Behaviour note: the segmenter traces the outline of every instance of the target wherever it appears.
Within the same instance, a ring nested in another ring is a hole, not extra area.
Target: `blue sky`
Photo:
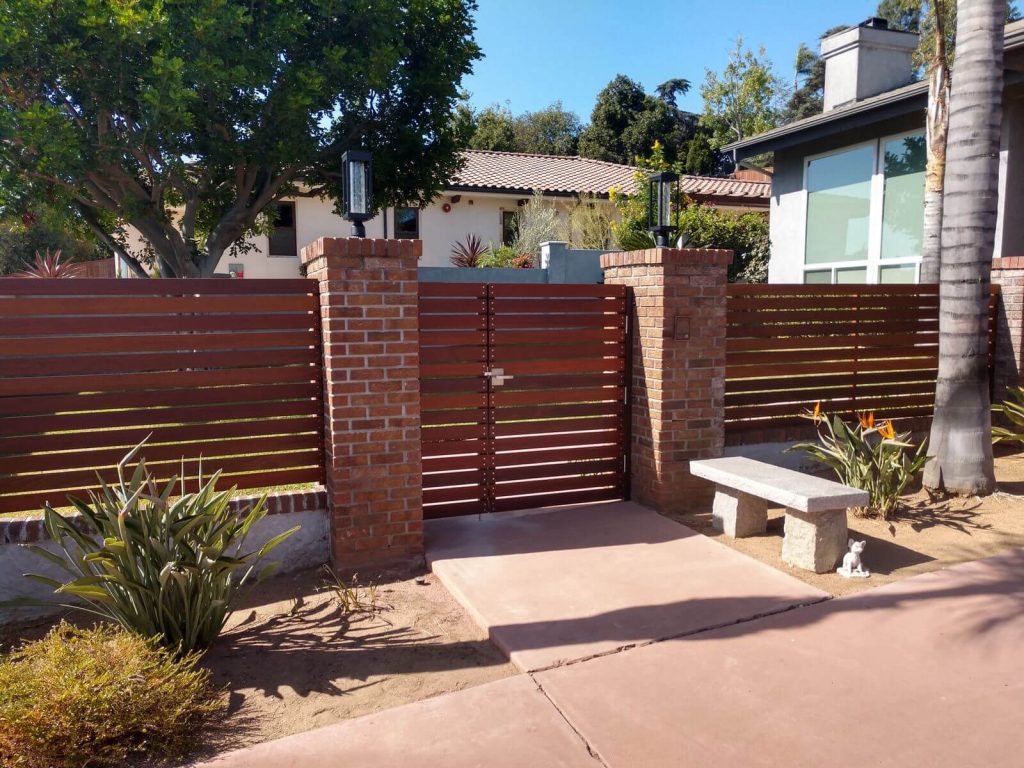
[[[587,122],[597,93],[619,72],[639,81],[648,92],[671,77],[687,77],[694,87],[679,103],[686,110],[701,111],[699,88],[706,68],[721,70],[738,36],[750,47],[764,46],[779,75],[791,82],[794,57],[800,41],[816,46],[819,35],[832,25],[857,23],[874,14],[878,0],[478,0],[476,38],[486,56],[464,82],[476,109],[495,103],[507,104],[514,113],[542,108],[557,99]]]

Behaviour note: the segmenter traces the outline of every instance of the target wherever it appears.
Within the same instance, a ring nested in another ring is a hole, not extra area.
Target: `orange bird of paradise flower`
[[[821,414],[821,402],[819,401],[815,403],[813,411],[813,417],[816,419],[820,418]]]
[[[858,414],[859,421],[862,428],[867,429],[873,428],[875,421],[874,412],[868,412],[865,414]]]
[[[886,439],[895,439],[895,431],[891,421],[887,419],[878,430],[880,436]]]

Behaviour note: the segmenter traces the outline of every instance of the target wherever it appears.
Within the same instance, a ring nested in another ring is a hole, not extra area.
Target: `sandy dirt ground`
[[[851,537],[868,542],[863,556],[865,565],[873,574],[867,580],[846,579],[834,573],[816,574],[786,565],[781,560],[783,509],[770,509],[767,534],[738,540],[713,531],[710,513],[676,516],[679,521],[727,545],[834,595],[849,594],[957,563],[991,556],[1015,547],[1024,547],[1024,454],[997,457],[995,465],[998,493],[987,498],[954,498],[933,503],[923,491],[906,497],[906,507],[895,520],[867,519],[850,514],[848,521]]]
[[[212,683],[223,691],[228,708],[221,724],[212,731],[196,735],[195,758],[209,757],[223,751],[254,744],[502,678],[518,673],[437,579],[428,573],[422,586],[410,578],[380,584],[377,589],[378,612],[345,614],[328,591],[322,591],[326,573],[316,570],[271,578],[244,593],[222,636],[201,662],[212,674]],[[0,651],[42,636],[52,624],[49,620],[0,629]],[[65,617],[77,623],[93,623],[79,613]],[[150,766],[146,760],[132,765]]]
[[[264,583],[233,616],[224,634],[202,662],[212,673],[214,683],[228,691],[228,713],[223,731],[208,741],[203,752],[221,751],[273,739],[516,674],[515,670],[437,580],[428,573],[423,586],[410,579],[381,584],[377,589],[377,602],[383,609],[373,614],[343,614],[329,592],[319,591],[324,575],[320,570],[278,577]]]

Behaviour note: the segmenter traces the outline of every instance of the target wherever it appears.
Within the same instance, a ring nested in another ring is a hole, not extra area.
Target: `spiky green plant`
[[[44,510],[44,525],[50,537],[63,551],[63,556],[34,545],[28,549],[63,569],[71,578],[65,582],[32,573],[26,576],[53,588],[57,595],[79,599],[62,605],[106,617],[146,637],[154,637],[177,655],[207,648],[223,629],[237,590],[251,577],[262,558],[298,529],[298,525],[270,539],[256,550],[244,551],[245,541],[254,524],[266,515],[265,496],[241,516],[231,509],[230,500],[234,490],[216,492],[219,470],[204,482],[201,469],[196,493],[187,493],[176,477],[159,488],[141,455],[129,478],[128,467],[143,448],[141,443],[117,464],[117,483],[90,493],[90,504],[74,498],[69,499],[81,516],[81,526],[48,506]],[[276,564],[265,565],[256,575],[259,579],[271,572]]]
[[[992,426],[992,432],[993,444],[1004,441],[1024,444],[1024,388],[1018,387],[1009,387],[1008,392],[1009,397],[992,407],[992,411],[1003,415],[1008,423],[1008,426]]]
[[[888,521],[899,508],[901,495],[907,486],[921,471],[930,458],[925,453],[925,441],[916,447],[910,440],[910,432],[896,433],[891,421],[886,420],[876,426],[873,413],[858,414],[858,422],[850,427],[838,415],[830,418],[817,407],[807,417],[813,420],[818,432],[818,442],[805,442],[794,445],[788,450],[805,452],[820,463],[832,469],[843,484],[869,492],[870,499],[866,512],[877,514]]]
[[[15,275],[19,277],[40,278],[71,278],[80,276],[82,272],[82,265],[68,260],[62,260],[61,249],[51,252],[48,248],[44,255],[36,252],[34,262],[23,270]]]

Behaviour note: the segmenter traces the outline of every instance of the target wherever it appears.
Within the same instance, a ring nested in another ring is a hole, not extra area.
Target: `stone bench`
[[[847,548],[847,508],[868,505],[869,493],[839,483],[742,457],[690,461],[690,473],[716,483],[712,515],[713,527],[731,537],[746,537],[764,533],[767,525],[767,505],[769,501],[785,508],[785,533],[781,558],[788,564],[818,573],[830,572],[840,562]]]

